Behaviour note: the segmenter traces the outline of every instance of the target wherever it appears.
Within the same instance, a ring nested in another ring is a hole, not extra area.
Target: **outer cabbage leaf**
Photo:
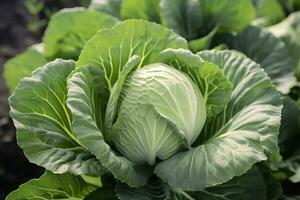
[[[45,50],[45,56],[52,58],[58,57],[63,58],[71,58],[75,59],[80,55],[80,51],[88,40],[100,29],[109,28],[113,26],[119,22],[117,19],[107,14],[81,8],[74,8],[70,9],[64,9],[53,15],[45,32],[43,39]]]
[[[212,39],[217,32],[238,32],[244,29],[248,25],[249,25],[254,17],[254,9],[251,0],[180,0],[162,0],[160,5],[161,9],[162,24],[170,28],[190,41],[189,44],[190,49],[195,52],[209,48],[211,44]]]
[[[74,131],[79,138],[79,139],[88,149],[91,153],[97,156],[103,166],[109,170],[116,178],[123,182],[125,182],[131,186],[138,186],[146,184],[149,172],[146,167],[137,166],[133,163],[124,157],[119,155],[111,149],[111,148],[106,142],[104,136],[104,129],[103,127],[106,104],[109,97],[109,93],[108,86],[104,77],[103,72],[99,67],[83,67],[76,70],[76,71],[68,81],[68,98],[67,103],[73,115],[73,123]]]
[[[273,82],[278,88],[281,92],[285,93],[289,92],[289,90],[296,82],[294,75],[293,64],[289,52],[284,43],[273,35],[273,34],[266,30],[258,27],[250,26],[236,36],[228,40],[227,43],[229,47],[234,49],[240,51],[253,60],[262,66],[267,73],[271,78]]]
[[[202,50],[209,49],[210,46],[214,37],[217,32],[219,28],[219,27],[217,24],[209,33],[202,37],[198,39],[196,39],[189,41],[188,45],[190,50],[194,52],[197,52]]]
[[[34,179],[22,185],[15,191],[10,194],[5,200],[25,200],[40,199],[55,200],[59,199],[70,200],[84,200],[88,194],[96,189],[96,187],[87,183],[81,178],[68,173],[59,175],[47,172],[38,179]]]
[[[212,133],[220,128],[219,133],[222,131],[228,131],[233,129],[238,130],[240,129],[254,131],[260,135],[260,141],[265,152],[270,156],[275,155],[278,151],[278,136],[281,117],[282,103],[280,96],[267,74],[262,70],[260,65],[245,57],[230,51],[203,51],[198,54],[203,60],[212,62],[221,68],[225,76],[233,85],[233,91],[231,99],[225,110],[207,125],[215,128],[213,129],[205,130],[207,137],[207,133]],[[231,123],[221,125],[219,120],[225,122],[229,122]],[[252,115],[252,112],[261,114],[259,115]],[[225,114],[227,118],[221,119],[224,114]],[[254,124],[250,123],[253,119],[256,123]],[[240,120],[233,121],[236,117]],[[253,116],[252,118],[247,118],[247,116]],[[246,115],[242,115],[245,111]],[[238,116],[244,116],[241,118]]]
[[[162,0],[161,5],[161,9],[162,23],[170,28],[174,28],[174,30],[185,37],[189,39],[193,39],[197,38],[201,33],[203,27],[212,29],[217,23],[222,31],[240,31],[249,24],[252,20],[254,16],[254,8],[252,4],[251,0],[241,0],[243,1],[235,0],[198,0],[198,2],[195,0],[182,1],[180,0],[173,1],[169,0]],[[206,30],[206,34],[210,31]],[[197,37],[193,34],[198,34]],[[190,35],[191,37],[187,37]]]
[[[299,11],[292,14],[287,18],[278,24],[275,25],[270,27],[269,29],[272,33],[278,37],[284,42],[288,49],[288,50],[293,62],[293,65],[296,70],[297,79],[300,80],[300,28],[300,11]]]
[[[281,103],[280,96],[271,82],[266,73],[261,70],[260,66],[249,59],[229,51],[204,51],[198,54],[206,61],[212,62],[221,68],[225,76],[233,85],[233,91],[231,99],[225,108],[220,114],[208,121],[200,135],[200,145],[176,154],[168,160],[162,162],[157,165],[154,172],[165,181],[175,187],[193,191],[201,189],[226,182],[235,176],[239,176],[249,170],[254,163],[267,159],[266,154],[271,156],[278,151],[277,142],[277,135],[280,123]]]
[[[106,110],[105,119],[105,125],[106,129],[111,130],[112,126],[115,121],[118,114],[117,112],[120,106],[120,96],[127,77],[131,71],[132,71],[137,68],[138,64],[140,63],[141,59],[139,56],[134,55],[134,56],[130,58],[123,68],[119,75],[118,79],[112,88],[108,103]]]
[[[187,44],[185,40],[170,30],[160,25],[140,20],[128,20],[110,29],[100,31],[88,42],[82,51],[78,61],[77,62],[77,67],[84,65],[96,66],[103,69],[105,73],[105,77],[109,87],[111,89],[114,83],[117,81],[119,73],[125,65],[129,58],[135,55],[141,56],[141,60],[139,64],[140,67],[147,64],[156,62],[158,56],[161,51],[167,48],[183,48],[187,49]]]
[[[210,24],[211,23],[219,24],[221,31],[240,31],[248,25],[254,19],[255,11],[251,0],[202,0],[200,1],[205,21],[209,20]]]
[[[167,27],[172,29],[180,35],[189,40],[196,39],[201,33],[203,26],[203,22],[201,8],[199,0],[161,0],[160,8],[161,6],[161,12],[162,24]]]
[[[248,171],[240,177],[236,177],[229,181],[223,184],[212,187],[207,188],[199,192],[195,192],[187,193],[192,199],[199,200],[197,199],[206,200],[250,200],[254,199],[259,200],[263,200],[267,199],[267,189],[261,172],[258,167],[254,166]],[[187,198],[183,198],[183,200],[190,200]]]
[[[82,146],[72,129],[71,120],[72,116],[65,103],[67,94],[66,79],[75,67],[75,62],[58,59],[34,71],[32,77],[28,78],[23,78],[13,94],[9,100],[11,108],[11,116],[17,129],[17,139],[19,146],[23,149],[26,156],[30,161],[44,167],[49,170],[55,173],[59,173],[70,172],[75,174],[98,175],[104,172],[98,160],[93,156]]]
[[[242,176],[234,178],[226,183],[195,192],[186,192],[177,188],[171,188],[164,183],[156,179],[150,179],[149,183],[145,187],[137,189],[130,188],[125,185],[118,185],[116,189],[116,193],[120,200],[138,200],[142,199],[153,200],[175,200],[173,199],[182,200],[242,200],[250,200],[254,199],[259,200],[265,200],[267,197],[267,189],[261,172],[258,167],[254,166]]]
[[[139,1],[133,0],[123,0],[123,2],[121,8],[121,14],[122,18],[127,19],[131,19],[133,18],[138,19],[142,19],[159,23],[160,21],[160,10],[159,3],[160,5],[160,0],[137,0]]]
[[[256,18],[254,22],[252,23],[258,23],[258,25],[268,26],[269,25],[274,24],[284,19],[285,15],[284,11],[279,2],[279,0],[252,0],[255,7],[256,13]]]
[[[225,78],[223,72],[215,65],[211,63],[205,62],[197,55],[192,54],[191,52],[183,49],[167,49],[162,51],[160,55],[160,61],[176,68],[184,72],[189,75],[192,79],[194,83],[196,83],[202,94],[206,103],[206,109],[208,117],[212,117],[216,115],[222,111],[230,99],[232,91],[232,85],[230,81]]]
[[[9,60],[5,63],[4,68],[4,76],[7,84],[10,90],[12,93],[19,82],[21,78],[26,77],[31,75],[32,71],[33,71],[37,68],[47,63],[47,60],[45,56],[40,52],[32,47],[31,47],[24,52]]]
[[[90,4],[89,8],[92,9],[102,12],[104,12],[119,18],[120,17],[120,13],[121,7],[123,0],[92,0],[90,3]]]

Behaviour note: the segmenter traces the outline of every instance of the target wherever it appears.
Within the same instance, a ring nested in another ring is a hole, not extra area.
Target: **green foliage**
[[[89,8],[92,9],[102,12],[110,14],[113,16],[118,17],[120,17],[120,13],[121,5],[123,0],[91,0],[91,2]]]
[[[286,45],[280,39],[276,38],[273,34],[266,30],[262,28],[253,26],[249,26],[237,35],[227,35],[222,38],[221,37],[221,41],[227,44],[230,49],[234,49],[244,54],[262,66],[262,68],[266,71],[273,81],[273,82],[282,93],[288,93],[291,87],[295,85],[296,83],[292,58]]]
[[[45,8],[45,1],[43,0],[25,0],[24,3],[24,4],[26,8],[30,14],[29,20],[27,22],[27,28],[32,32],[36,32],[40,30],[46,23],[46,19],[40,19],[39,15]]]
[[[12,93],[10,98],[11,116],[17,129],[17,140],[29,161],[45,168],[47,172],[40,179],[30,181],[11,194],[7,199],[109,199],[131,200],[138,199],[163,200],[186,199],[241,200],[298,199],[282,190],[280,181],[299,182],[300,162],[298,139],[300,126],[299,117],[300,94],[297,90],[295,72],[298,68],[299,25],[297,12],[278,24],[268,28],[257,27],[276,23],[284,18],[284,8],[275,0],[138,0],[124,0],[100,1],[94,0],[88,8],[64,9],[52,17],[44,35],[42,50],[31,48],[5,65],[5,76]],[[283,98],[278,91],[295,99]]]
[[[210,45],[212,39],[217,32],[238,32],[250,24],[254,17],[255,11],[251,0],[200,0],[130,0],[125,0],[103,1],[99,2],[97,0],[92,1],[91,8],[108,13],[115,16],[125,19],[131,18],[142,19],[160,23],[167,27],[172,29],[177,33],[191,42],[190,47],[195,52],[201,50],[207,49]]]
[[[263,151],[271,153],[277,151],[277,136],[273,134],[278,131],[278,126],[280,118],[280,99],[266,74],[262,73],[260,67],[255,63],[233,53],[224,51],[224,52],[205,51],[198,54],[206,61],[212,62],[224,71],[226,77],[233,85],[233,92],[231,98],[223,112],[207,122],[200,136],[200,145],[186,151],[177,154],[169,159],[158,164],[155,169],[155,173],[174,187],[179,187],[188,190],[196,191],[213,185],[223,183],[235,176],[241,175],[255,163],[267,159]],[[227,69],[229,63],[236,63]],[[253,78],[247,80],[241,81],[249,76]],[[216,147],[223,151],[215,151]],[[264,123],[256,123],[259,120]],[[269,125],[265,126],[268,122]]]
[[[280,22],[283,18],[284,20],[285,15],[284,11],[280,4],[279,0],[253,0],[256,12],[256,17],[257,19],[252,23],[264,26],[266,26]]]
[[[98,32],[84,47],[77,62],[78,67],[85,65],[88,65],[97,67],[104,71],[109,90],[111,90],[113,84],[117,81],[119,73],[125,65],[129,58],[135,55],[142,57],[138,66],[141,66],[155,62],[161,51],[168,48],[187,48],[186,41],[169,29],[153,23],[145,23],[141,20],[128,20],[118,26]]]
[[[5,200],[26,200],[39,199],[56,200],[60,199],[71,200],[85,200],[86,195],[90,193],[96,189],[96,187],[87,183],[81,178],[68,173],[60,175],[54,174],[50,172],[47,172],[38,179],[34,179],[20,186],[18,190],[10,194]]]
[[[87,10],[79,8],[74,9],[64,9],[53,15],[48,26],[43,39],[45,50],[45,55],[50,58],[54,58],[58,57],[63,58],[71,58],[75,59],[79,56],[80,51],[88,40],[100,29],[108,28],[113,26],[119,21],[111,16],[101,13]]]
[[[123,0],[122,6],[121,9],[121,17],[124,19],[131,19],[133,18],[138,19],[142,19],[155,22],[159,22],[160,21],[159,10],[159,6],[160,0],[142,0],[138,1],[134,0]]]
[[[15,125],[17,129],[17,137],[19,146],[23,148],[25,154],[30,161],[40,165],[55,173],[61,173],[70,172],[75,174],[98,175],[102,174],[103,170],[96,158],[92,156],[82,145],[73,131],[71,119],[71,114],[66,104],[67,93],[66,84],[66,79],[75,67],[75,62],[58,59],[36,70],[30,78],[23,78],[13,94],[10,98],[11,114],[12,118],[15,119]]]
[[[11,59],[7,62],[5,63],[4,68],[4,76],[6,80],[6,82],[11,92],[14,91],[14,90],[21,78],[29,76],[31,76],[32,71],[33,71],[37,68],[47,63],[47,58],[42,54],[44,53],[40,52],[34,46],[29,48],[24,52]]]
[[[14,58],[10,59],[5,65],[4,76],[11,93],[13,92],[20,79],[24,77],[30,76],[33,71],[37,68],[56,58],[77,59],[81,50],[87,41],[100,29],[108,28],[113,26],[120,21],[115,18],[106,14],[88,10],[81,8],[76,8],[74,9],[64,9],[55,14],[51,19],[43,37],[43,43],[31,47],[27,50]]]
[[[274,25],[269,28],[270,31],[284,42],[287,48],[292,59],[293,65],[296,71],[296,75],[298,80],[300,79],[300,53],[299,55],[300,47],[300,12],[295,12],[289,16],[284,20],[278,24]]]

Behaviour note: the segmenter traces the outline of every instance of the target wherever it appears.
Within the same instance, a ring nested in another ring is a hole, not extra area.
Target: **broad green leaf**
[[[136,55],[129,59],[129,60],[124,67],[120,73],[117,81],[114,85],[111,91],[108,103],[106,110],[105,119],[105,125],[106,129],[111,129],[113,124],[115,121],[116,117],[118,114],[117,112],[120,105],[120,101],[119,98],[123,88],[124,84],[129,73],[137,67],[141,60],[140,57]]]
[[[296,83],[294,76],[293,66],[291,58],[288,50],[285,45],[280,39],[276,38],[273,34],[266,30],[258,27],[250,26],[229,41],[227,43],[229,47],[234,49],[240,51],[253,60],[262,66],[262,67],[267,73],[271,78],[273,82],[278,88],[282,93],[287,93],[292,86]]]
[[[19,146],[23,149],[26,156],[30,161],[43,167],[55,173],[61,173],[70,172],[75,174],[98,175],[104,172],[98,160],[88,152],[75,135],[72,128],[72,116],[65,103],[67,94],[67,90],[66,79],[75,67],[75,62],[58,59],[45,65],[34,71],[32,77],[23,78],[13,94],[9,100],[11,108],[11,116],[17,129],[17,139]]]
[[[108,100],[109,96],[108,86],[106,82],[102,71],[97,67],[83,67],[76,70],[68,81],[68,96],[67,103],[73,115],[73,128],[81,143],[87,147],[90,152],[98,158],[103,166],[107,169],[119,180],[133,186],[139,186],[145,184],[147,180],[148,170],[141,166],[137,166],[124,157],[119,155],[111,149],[108,143],[106,143],[104,136],[104,130],[103,126],[106,104]]]
[[[262,175],[258,167],[254,166],[248,171],[240,177],[236,177],[229,181],[223,184],[212,187],[207,188],[204,190],[197,192],[192,192],[185,194],[192,198],[184,198],[184,196],[177,192],[177,196],[181,197],[182,195],[182,200],[199,200],[197,199],[206,200],[252,200],[254,199],[259,200],[263,200],[267,199],[267,189],[264,182]]]
[[[77,67],[84,65],[96,66],[102,69],[105,73],[105,77],[111,90],[113,84],[117,81],[119,73],[125,65],[128,60],[134,55],[137,55],[141,57],[140,66],[156,62],[158,56],[161,51],[167,48],[183,48],[187,49],[187,44],[185,40],[170,30],[160,25],[141,20],[128,20],[110,29],[100,31],[88,42],[82,51],[78,61],[77,62]]]
[[[172,185],[174,187],[179,187],[185,190],[191,191],[195,191],[218,184],[224,183],[234,177],[243,174],[247,170],[255,163],[259,161],[266,160],[266,156],[263,154],[263,150],[259,142],[259,136],[255,133],[244,131],[234,131],[226,133],[226,137],[218,139],[214,139],[214,141],[207,143],[180,153],[178,153],[169,159],[158,164],[155,169],[155,173],[165,181]],[[216,150],[217,148],[222,150]]]
[[[203,189],[203,188],[226,182],[235,176],[240,176],[252,167],[252,165],[260,161],[267,159],[267,155],[272,157],[273,153],[278,152],[277,141],[277,136],[280,123],[281,105],[280,97],[278,93],[266,73],[262,71],[259,65],[249,59],[229,51],[204,51],[199,53],[200,57],[206,61],[211,62],[220,67],[226,77],[233,85],[233,91],[230,101],[221,113],[207,122],[200,135],[199,145],[175,155],[169,159],[158,164],[154,172],[165,181],[172,186],[192,191]]]
[[[254,22],[254,24],[256,20],[263,21],[263,24],[260,25],[266,26],[277,23],[283,19],[284,19],[285,15],[284,11],[279,2],[279,0],[252,0],[256,11],[256,19]]]
[[[216,129],[220,135],[222,131],[236,130],[245,130],[253,131],[259,134],[261,144],[264,150],[269,156],[275,154],[278,150],[277,142],[281,117],[282,103],[280,96],[267,74],[262,70],[260,65],[245,57],[230,51],[204,51],[199,53],[200,57],[206,61],[212,62],[221,68],[225,76],[233,85],[233,92],[229,103],[224,111],[207,125],[205,127],[214,127],[214,129],[205,130],[207,137],[207,133],[213,133]],[[221,124],[217,121],[227,122],[227,124]],[[255,116],[252,114],[256,113]]]
[[[20,186],[18,189],[7,196],[6,200],[63,200],[61,199],[68,200],[84,200],[87,195],[96,189],[96,187],[87,183],[81,178],[68,173],[64,174],[54,174],[50,172],[47,172],[38,179],[34,179]]]
[[[81,175],[82,179],[86,182],[97,187],[101,187],[102,186],[101,177],[99,176],[93,176]]]
[[[161,8],[161,12],[162,24],[167,27],[173,30],[188,40],[197,39],[201,33],[203,27],[202,14],[201,8],[199,0],[161,0],[160,6]]]
[[[102,12],[107,13],[114,16],[119,18],[120,17],[120,13],[121,7],[123,0],[91,0],[89,8],[92,9]]]
[[[188,46],[191,51],[196,52],[201,51],[207,49],[209,49],[210,46],[213,38],[217,32],[219,27],[220,26],[215,26],[208,34],[198,39],[196,39],[189,41]]]
[[[109,15],[95,11],[90,10],[86,10],[82,8],[74,8],[70,9],[64,9],[53,15],[45,32],[43,40],[45,48],[45,55],[50,58],[60,57],[63,58],[71,58],[76,59],[79,55],[81,50],[85,44],[97,31],[105,28],[109,28],[113,26],[118,23],[117,19]]]
[[[204,17],[205,22],[207,22],[219,25],[222,31],[240,31],[248,25],[254,19],[255,11],[251,0],[202,0],[200,1]]]
[[[127,19],[131,19],[133,18],[138,19],[142,19],[159,23],[160,21],[160,10],[159,3],[160,5],[160,0],[137,0],[139,1],[133,0],[123,0],[123,2],[121,8],[121,14],[122,18]]]
[[[167,49],[162,51],[160,55],[160,61],[176,68],[184,72],[189,75],[192,79],[194,83],[196,83],[202,94],[206,103],[206,109],[208,117],[212,117],[216,115],[222,111],[230,99],[232,91],[232,85],[230,81],[225,78],[223,72],[215,65],[211,63],[205,62],[197,55],[192,54],[191,52],[183,49]]]
[[[4,76],[7,84],[10,90],[10,92],[13,92],[15,88],[18,84],[21,78],[29,76],[31,76],[32,72],[37,68],[47,63],[47,60],[45,56],[37,50],[33,48],[29,48],[24,52],[9,60],[5,63],[4,68]]]
[[[121,96],[123,100],[120,109],[118,118],[116,122],[113,126],[112,131],[109,136],[119,150],[123,155],[137,163],[146,163],[153,165],[157,158],[164,160],[173,155],[185,142],[189,147],[200,133],[206,119],[205,103],[201,94],[197,87],[188,76],[178,70],[163,64],[150,64],[134,71],[132,75],[126,79]]]
[[[161,11],[162,24],[174,30],[180,35],[186,38],[189,42],[189,48],[195,52],[209,48],[214,35],[218,32],[238,32],[244,29],[248,25],[250,24],[254,16],[254,9],[251,0],[162,0],[160,5]]]
[[[296,70],[297,79],[300,80],[300,53],[299,55],[300,49],[300,11],[299,11],[292,14],[287,18],[280,23],[270,27],[269,30],[275,35],[281,39],[285,44],[288,50],[288,52],[291,57],[293,62],[292,61],[293,66]]]
[[[67,104],[71,111],[73,118],[73,125],[74,131],[81,141],[81,136],[82,132],[87,136],[86,132],[91,133],[94,129],[95,125],[100,132],[105,132],[104,123],[104,117],[107,103],[109,96],[109,90],[103,75],[103,71],[96,67],[86,66],[82,68],[77,68],[71,75],[68,81]],[[81,113],[84,111],[90,111],[87,113]],[[89,131],[88,130],[89,128],[93,128]],[[80,119],[78,115],[81,115]],[[85,116],[82,115],[85,114]]]
[[[259,200],[263,200],[267,199],[267,190],[262,174],[259,169],[259,168],[255,166],[248,171],[243,175],[239,177],[236,177],[226,183],[195,192],[187,192],[182,190],[178,188],[171,188],[166,184],[158,180],[149,181],[148,185],[142,188],[137,189],[131,188],[125,185],[118,185],[116,189],[116,193],[120,200],[139,200],[143,199],[152,200],[213,200],[250,200],[254,199]]]

